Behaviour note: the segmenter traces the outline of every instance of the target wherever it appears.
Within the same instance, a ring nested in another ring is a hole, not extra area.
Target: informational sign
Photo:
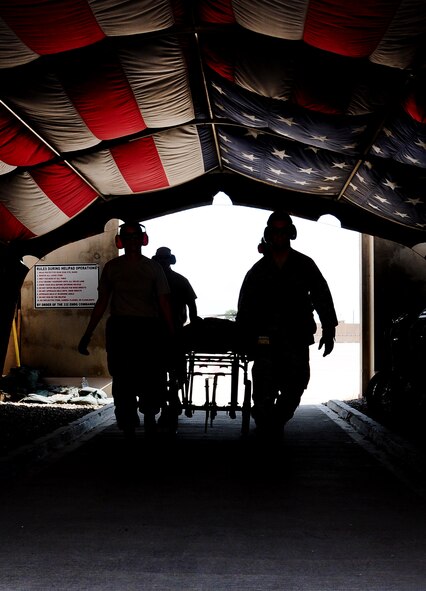
[[[92,308],[97,300],[98,292],[99,266],[96,264],[78,264],[74,265],[35,265],[35,308],[55,308],[59,309],[70,308]]]

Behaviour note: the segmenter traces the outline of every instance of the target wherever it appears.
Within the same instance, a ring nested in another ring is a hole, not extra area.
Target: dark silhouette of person
[[[127,221],[121,226],[116,238],[116,247],[124,249],[124,254],[112,259],[106,263],[100,277],[97,301],[93,309],[87,328],[78,345],[80,354],[89,355],[88,346],[95,329],[110,303],[110,313],[106,326],[106,346],[108,369],[112,377],[112,390],[117,424],[127,437],[134,438],[136,427],[140,424],[138,410],[144,415],[144,429],[148,434],[156,430],[156,416],[164,402],[167,388],[166,381],[167,350],[171,347],[174,331],[170,299],[170,290],[162,266],[142,254],[142,247],[148,243],[148,237],[144,226],[136,221]]]
[[[253,380],[252,415],[259,433],[281,436],[286,422],[292,418],[310,379],[309,346],[314,343],[314,335],[317,329],[314,314],[315,309],[321,322],[322,334],[319,343],[319,349],[324,348],[323,356],[329,355],[334,348],[335,328],[338,323],[332,297],[327,282],[314,261],[309,257],[293,249],[289,243],[297,237],[297,231],[290,216],[285,211],[275,211],[269,217],[259,249],[263,256],[246,274],[240,290],[236,321],[249,355],[253,359],[252,376]]]
[[[172,315],[175,327],[177,330],[183,327],[187,321],[189,316],[189,321],[194,322],[198,319],[196,302],[197,296],[192,286],[187,278],[172,269],[170,266],[176,264],[176,257],[172,253],[170,248],[164,246],[157,249],[156,253],[151,259],[161,264],[165,273],[170,288],[171,296]]]
[[[201,320],[197,315],[196,294],[188,279],[170,267],[176,263],[176,258],[170,248],[164,246],[157,249],[156,254],[151,258],[163,267],[170,289],[172,314],[175,333],[175,348],[173,358],[169,367],[169,384],[167,404],[163,407],[158,423],[163,425],[171,432],[176,432],[178,420],[182,410],[178,391],[185,386],[187,378],[186,356],[184,348],[182,329],[189,319],[190,324],[194,324]]]

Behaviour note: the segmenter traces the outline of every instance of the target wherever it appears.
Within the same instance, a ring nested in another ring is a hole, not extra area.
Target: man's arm
[[[311,297],[314,307],[318,314],[322,328],[322,335],[319,342],[319,349],[324,348],[323,357],[327,356],[333,351],[334,347],[336,327],[338,322],[333,300],[328,284],[318,267],[313,262],[313,279],[311,287]]]
[[[191,323],[197,321],[198,319],[197,307],[196,303],[194,298],[194,300],[190,300],[187,305],[188,307],[189,315],[189,319]]]
[[[322,335],[320,339],[318,349],[320,350],[324,346],[323,358],[324,357],[330,354],[334,348],[335,332],[334,326],[332,329],[328,328],[322,330]]]
[[[320,309],[316,308],[321,322],[322,330],[322,335],[320,339],[318,349],[322,349],[324,347],[323,357],[327,356],[333,351],[334,347],[336,327],[338,323],[331,294],[327,287],[328,295],[324,292],[325,297],[321,304]]]
[[[197,309],[196,301],[197,296],[191,284],[187,278],[181,275],[182,279],[182,294],[184,298],[188,311],[189,319],[190,323],[197,322],[199,319]]]

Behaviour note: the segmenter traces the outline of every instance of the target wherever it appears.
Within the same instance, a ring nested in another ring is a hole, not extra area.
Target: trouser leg
[[[253,402],[252,415],[258,428],[267,427],[270,423],[273,415],[274,403],[278,392],[276,382],[274,378],[274,368],[272,358],[266,357],[258,357],[254,360],[252,370],[253,392]]]
[[[139,420],[137,412],[137,389],[129,376],[115,375],[112,381],[112,392],[115,408],[115,414],[118,426],[121,430],[129,432],[135,429],[139,424]]]
[[[146,363],[146,368],[144,372],[139,393],[139,400],[138,404],[139,410],[144,416],[143,425],[146,433],[154,433],[157,429],[156,416],[160,411],[165,402],[165,398],[167,385],[165,369],[158,363],[158,359],[154,359],[148,355],[150,363]]]
[[[291,419],[300,403],[302,395],[308,384],[310,376],[309,359],[309,347],[305,346],[271,348],[255,357],[252,370],[253,386],[253,405],[252,414],[257,426],[261,428],[275,428],[282,429],[286,422]]]
[[[303,393],[308,385],[310,377],[309,354],[309,346],[304,347],[298,347],[283,351],[280,357],[286,368],[286,370],[278,375],[278,388],[279,394],[276,401],[276,414],[278,426],[282,426],[293,417],[296,410],[300,404]]]
[[[184,349],[176,347],[168,362],[168,381],[166,398],[162,406],[161,413],[158,424],[170,433],[176,433],[178,425],[178,418],[182,413],[182,405],[179,394],[179,390],[184,387],[187,378],[186,357]]]
[[[182,407],[179,396],[179,384],[173,371],[169,372],[169,378],[167,392],[167,396],[161,408],[161,414],[158,420],[158,425],[167,432],[172,434],[177,432],[178,424],[178,418],[182,411]]]
[[[160,412],[161,407],[165,404],[167,393],[167,375],[165,369],[153,361],[144,374],[139,395],[139,410],[144,414],[155,415]]]
[[[156,319],[147,319],[127,317],[110,317],[107,323],[106,336],[108,367],[113,379],[113,396],[116,409],[117,422],[122,429],[129,429],[137,424],[137,405],[144,416],[144,425],[155,426],[155,417],[164,401],[166,390],[166,373],[164,357],[165,339],[161,323]]]
[[[300,404],[303,390],[284,390],[281,394],[281,391],[276,401],[276,414],[275,412],[277,426],[283,426],[293,417],[295,412]]]

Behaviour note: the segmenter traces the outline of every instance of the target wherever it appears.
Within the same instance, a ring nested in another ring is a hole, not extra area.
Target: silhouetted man
[[[117,248],[124,248],[124,254],[106,262],[100,278],[97,300],[87,327],[78,347],[79,353],[88,355],[88,347],[92,334],[110,303],[110,313],[106,327],[106,345],[108,368],[112,378],[112,392],[117,423],[127,436],[132,437],[139,422],[137,411],[137,400],[140,410],[144,415],[144,426],[146,433],[156,430],[155,415],[159,412],[166,395],[166,368],[167,352],[174,331],[170,303],[170,291],[162,266],[142,255],[142,247],[148,243],[148,237],[144,227],[134,220],[122,224],[116,239]]]
[[[199,319],[197,315],[196,294],[188,279],[170,267],[176,263],[176,258],[169,247],[159,247],[152,259],[161,264],[165,273],[170,289],[172,314],[175,333],[175,346],[173,358],[169,367],[169,379],[168,404],[164,406],[158,422],[166,427],[170,432],[175,432],[177,428],[178,416],[181,412],[181,405],[179,397],[179,389],[185,387],[187,378],[186,355],[183,346],[182,330],[188,319],[188,314],[190,323],[194,323]]]
[[[237,321],[253,362],[252,374],[253,380],[253,402],[252,415],[260,433],[272,433],[281,435],[285,424],[293,415],[309,382],[310,377],[309,346],[313,343],[316,326],[313,311],[317,311],[322,327],[322,334],[319,344],[320,349],[324,347],[324,356],[330,354],[334,347],[335,328],[338,323],[331,294],[326,281],[314,261],[307,256],[291,248],[290,241],[296,238],[297,232],[290,216],[285,212],[276,211],[269,217],[260,248],[264,255],[246,274],[239,295]]]

